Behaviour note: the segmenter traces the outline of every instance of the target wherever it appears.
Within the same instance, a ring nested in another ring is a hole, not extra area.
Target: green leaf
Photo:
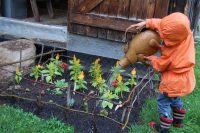
[[[93,82],[92,85],[93,87],[97,87],[98,83],[97,82]]]
[[[45,74],[49,73],[49,70],[42,70],[41,73]]]
[[[126,85],[123,90],[124,91],[129,92],[129,89]]]
[[[109,103],[107,101],[103,101],[102,103],[102,107],[105,108],[107,107],[107,103]]]
[[[68,63],[73,64],[73,61],[71,60],[68,61],[70,62]]]
[[[70,75],[72,75],[76,72],[72,71],[71,70]]]
[[[57,72],[53,72],[57,75],[62,76],[62,74],[56,71]]]
[[[108,112],[104,109],[100,111],[100,115],[104,116],[108,116]]]
[[[113,108],[113,103],[107,102],[108,107],[111,109]]]
[[[125,82],[124,85],[126,85],[126,86],[130,84],[129,82]]]
[[[118,86],[115,90],[115,94],[119,94],[121,91],[121,90]]]
[[[46,77],[46,82],[49,83],[51,79],[51,77],[49,76]]]

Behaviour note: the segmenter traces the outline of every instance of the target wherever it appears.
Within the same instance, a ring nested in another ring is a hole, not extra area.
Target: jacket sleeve
[[[152,18],[154,19],[146,19],[146,26],[151,29],[154,30],[160,30],[160,25],[161,19],[156,19]]]
[[[161,72],[162,72],[168,69],[169,66],[171,61],[169,60],[171,59],[165,56],[162,56],[158,57],[153,55],[148,57],[147,57],[149,61],[150,61],[152,66],[156,71]]]

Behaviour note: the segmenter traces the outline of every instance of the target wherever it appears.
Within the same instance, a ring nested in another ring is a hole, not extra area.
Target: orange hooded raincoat
[[[188,19],[184,14],[180,13],[173,13],[161,19],[147,19],[146,22],[146,26],[151,29],[155,30],[158,32],[165,43],[165,45],[161,47],[161,56],[159,57],[152,55],[154,56],[149,56],[148,58],[151,62],[154,69],[160,72],[161,72],[161,82],[159,87],[159,91],[162,93],[167,93],[169,97],[174,97],[187,95],[193,91],[195,86],[195,81],[194,70],[193,70],[195,63],[195,52],[193,35],[190,29],[190,23]]]

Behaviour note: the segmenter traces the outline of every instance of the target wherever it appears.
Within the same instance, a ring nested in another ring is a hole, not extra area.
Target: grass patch
[[[73,133],[74,131],[73,127],[72,127],[61,122],[55,119],[51,119],[46,121],[41,119],[37,117],[31,113],[23,112],[23,110],[21,109],[16,109],[12,107],[6,106],[0,106],[0,133]]]
[[[200,132],[200,98],[199,100],[200,92],[200,49],[200,41],[198,41],[198,42],[196,45],[196,64],[195,68],[196,82],[196,87],[193,93],[187,96],[182,98],[184,105],[187,110],[187,112],[186,116],[184,120],[184,127],[180,129],[176,128],[171,128],[171,132],[174,133],[195,133]],[[154,120],[158,121],[158,117],[157,109],[156,98],[152,98],[148,100],[147,100],[145,105],[140,115],[141,121],[139,124],[140,125],[132,125],[130,131],[128,132],[133,133],[154,133],[149,129],[148,124],[148,122],[152,120]]]

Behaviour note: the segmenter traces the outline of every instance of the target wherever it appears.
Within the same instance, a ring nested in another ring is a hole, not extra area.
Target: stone
[[[20,51],[22,51],[22,55],[21,59],[26,59],[31,57],[36,56],[36,49],[33,41],[28,40],[24,39],[18,39],[20,40],[15,40],[0,42],[0,65],[13,62],[18,61],[20,60]],[[9,73],[11,72],[15,72],[16,68],[16,67],[20,65],[20,63],[15,64],[2,67],[2,69],[0,69],[0,81],[4,81],[8,79],[10,77],[14,75],[13,73]],[[22,69],[24,66],[24,68],[29,66],[34,63],[34,59],[32,59],[21,63]]]
[[[26,88],[25,91],[29,92],[32,91],[28,88]]]
[[[15,85],[14,88],[16,90],[20,90],[21,88],[21,86],[19,85]]]
[[[14,87],[13,86],[9,86],[7,90],[10,91],[12,91]]]

